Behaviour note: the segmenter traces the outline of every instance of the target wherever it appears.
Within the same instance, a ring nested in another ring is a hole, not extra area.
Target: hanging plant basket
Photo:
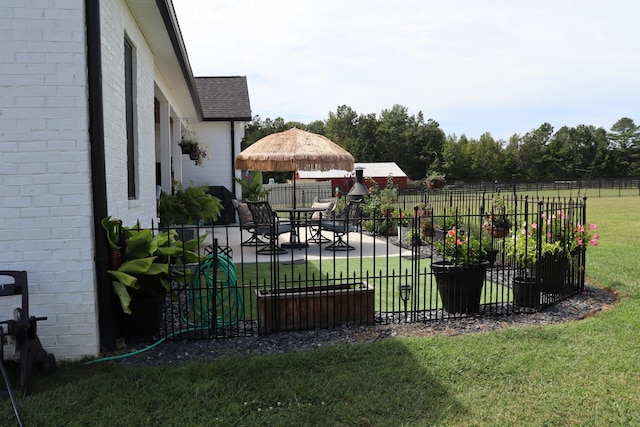
[[[440,189],[445,187],[446,185],[446,180],[443,178],[439,179],[433,179],[429,181],[428,182],[428,187],[431,189]]]
[[[495,225],[487,228],[488,233],[493,237],[496,238],[501,238],[505,237],[509,234],[510,230],[510,227],[506,227],[496,226]]]
[[[189,151],[189,152],[185,154],[188,154],[191,160],[196,161],[199,159],[199,154],[197,152],[193,151]]]
[[[180,145],[182,154],[191,154],[193,151],[193,144],[181,143],[178,144]]]

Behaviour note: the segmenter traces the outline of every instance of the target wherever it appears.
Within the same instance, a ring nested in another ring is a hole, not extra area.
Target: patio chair
[[[332,241],[331,240],[322,235],[322,229],[320,225],[322,220],[330,220],[334,214],[338,198],[333,196],[332,198],[315,198],[311,207],[314,208],[324,208],[324,211],[318,211],[313,213],[310,219],[311,235],[307,241],[319,244],[324,243]]]
[[[241,243],[242,246],[253,246],[266,245],[267,243],[259,238],[256,226],[253,221],[253,217],[246,203],[238,201],[237,199],[233,199],[232,202],[235,209],[238,215],[240,229],[250,232],[250,237]]]
[[[334,239],[332,244],[329,245],[324,249],[334,251],[348,251],[356,249],[344,240],[345,235],[350,232],[357,231],[360,219],[360,210],[359,206],[363,201],[359,200],[357,201],[350,201],[350,203],[346,205],[344,210],[341,215],[336,215],[333,219],[321,221],[320,228],[334,233]]]
[[[290,223],[281,221],[275,215],[268,201],[258,201],[254,202],[248,201],[247,205],[252,215],[254,223],[256,227],[256,233],[269,241],[262,247],[255,251],[260,254],[286,253],[286,250],[278,246],[278,237],[282,234],[291,232],[292,226]]]

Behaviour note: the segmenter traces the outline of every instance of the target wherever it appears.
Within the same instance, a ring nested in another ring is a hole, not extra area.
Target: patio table
[[[307,216],[316,212],[322,212],[326,210],[325,208],[315,207],[286,207],[282,208],[274,208],[273,210],[278,213],[288,213],[291,224],[290,238],[288,242],[283,242],[280,246],[287,249],[301,249],[309,246],[307,242],[300,241],[299,231],[298,230],[305,221]]]

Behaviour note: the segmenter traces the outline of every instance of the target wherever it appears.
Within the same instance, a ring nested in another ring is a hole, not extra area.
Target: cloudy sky
[[[563,126],[592,125],[608,129],[621,117],[630,117],[640,125],[640,1],[634,0],[449,0],[445,1],[425,0],[173,0],[193,71],[196,76],[247,75],[252,113],[264,119],[280,117],[305,123],[325,119],[341,105],[347,105],[360,114],[378,113],[397,104],[407,107],[410,115],[423,111],[424,117],[436,120],[445,133],[478,138],[487,131],[495,138],[506,140],[515,133],[523,134],[548,121],[556,130]]]

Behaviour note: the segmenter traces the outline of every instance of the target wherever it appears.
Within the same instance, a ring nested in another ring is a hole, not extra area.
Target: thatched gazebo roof
[[[354,158],[350,153],[324,136],[294,128],[286,131],[273,134],[264,137],[237,155],[234,168],[243,170],[266,171],[325,170],[335,169],[353,170]]]

